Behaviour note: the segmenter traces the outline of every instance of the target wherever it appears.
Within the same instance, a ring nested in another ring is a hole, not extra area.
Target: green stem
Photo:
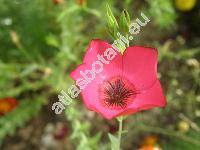
[[[129,40],[127,47],[129,47],[129,43],[130,43],[129,38],[129,34],[126,34],[126,39],[128,39],[128,42]]]
[[[121,142],[121,137],[123,129],[122,130],[123,126],[123,116],[122,116],[118,118],[117,118],[119,122],[119,126],[118,135],[118,142],[119,142],[118,146],[118,150],[120,150]]]

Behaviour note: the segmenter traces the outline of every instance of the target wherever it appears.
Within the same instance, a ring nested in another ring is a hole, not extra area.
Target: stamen
[[[100,97],[102,104],[106,107],[113,109],[123,109],[127,107],[127,105],[131,103],[135,97],[138,92],[135,87],[131,84],[130,85],[129,81],[121,77],[116,77],[112,79],[108,81],[107,81],[101,86],[100,91]]]

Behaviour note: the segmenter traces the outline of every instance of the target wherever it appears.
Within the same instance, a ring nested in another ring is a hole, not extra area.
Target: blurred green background
[[[99,38],[112,43],[113,39],[109,35],[107,26],[106,11],[107,0],[0,0],[0,150],[34,150],[39,149],[44,150],[48,149],[59,150],[105,150],[110,149],[110,143],[107,134],[109,132],[116,134],[119,127],[116,120],[107,121],[97,114],[87,110],[81,101],[81,97],[66,109],[62,115],[55,115],[51,108],[52,104],[58,100],[58,95],[61,90],[66,90],[73,83],[68,74],[81,62],[87,46],[92,39]],[[122,142],[122,148],[125,150],[134,150],[138,149],[145,150],[161,149],[166,150],[200,150],[200,144],[200,36],[200,0],[113,0],[108,2],[118,21],[122,11],[126,9],[133,20],[140,16],[140,12],[144,12],[151,20],[131,42],[130,45],[138,45],[156,47],[158,48],[159,56],[158,75],[161,81],[168,104],[164,110],[158,108],[129,116],[125,121],[124,128],[128,130],[128,134],[123,135]],[[9,97],[14,99],[15,103],[11,106],[10,102],[5,99]]]

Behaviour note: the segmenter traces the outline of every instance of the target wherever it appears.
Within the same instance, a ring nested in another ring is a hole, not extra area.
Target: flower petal
[[[106,112],[102,112],[101,110],[102,110],[98,104],[100,100],[99,99],[99,87],[104,81],[116,76],[121,76],[122,74],[122,55],[118,52],[113,49],[113,51],[111,49],[111,52],[117,53],[112,58],[112,60],[103,53],[109,48],[113,47],[109,44],[103,41],[97,40],[93,40],[90,45],[87,51],[84,59],[84,63],[78,66],[77,69],[70,73],[70,75],[73,79],[77,81],[79,79],[84,79],[80,72],[84,72],[84,73],[88,71],[94,70],[92,66],[94,66],[94,65],[97,61],[101,63],[103,67],[101,72],[97,72],[99,73],[93,71],[94,78],[90,83],[89,81],[87,85],[84,89],[83,88],[81,93],[83,97],[84,102],[88,108],[95,111],[97,108],[98,112],[102,113],[106,116]],[[97,57],[98,54],[103,56],[107,63],[103,61],[99,61]],[[109,113],[111,111],[109,110],[104,109]],[[112,114],[109,115],[108,113],[108,119],[111,115]],[[108,53],[106,54],[112,54],[107,51]],[[108,56],[112,56],[114,55],[110,55]]]
[[[99,85],[94,83],[95,84],[91,84],[85,89],[84,90],[81,94],[83,98],[84,102],[89,110],[91,110],[96,112],[100,114],[104,117],[108,119],[110,119],[117,115],[118,113],[119,115],[119,110],[112,110],[105,107],[100,103],[99,94],[98,96],[99,92],[98,94],[99,89]]]
[[[162,88],[159,81],[158,79],[155,84],[154,84],[152,88],[145,92],[138,95],[131,105],[125,109],[117,112],[113,112],[109,114],[109,118],[106,119],[111,119],[119,116],[128,115],[136,113],[140,111],[151,109],[157,107],[165,107],[166,105],[166,100],[164,95],[163,94]],[[105,115],[103,114],[102,114],[103,116]]]
[[[136,98],[133,102],[129,107],[129,109],[128,109],[121,114],[119,115],[126,115],[138,112],[138,111],[150,109],[156,107],[165,107],[166,105],[166,100],[164,95],[163,94],[162,88],[158,79],[155,84],[154,84],[152,88],[140,94],[138,94]]]
[[[95,39],[91,41],[88,47],[85,55],[83,61],[83,63],[85,63],[89,65],[90,65],[97,60],[97,56],[98,54],[101,55],[104,53],[107,48],[111,47],[111,45],[106,42],[99,39]]]
[[[138,46],[134,46],[126,49],[123,56],[123,70],[124,76],[128,79],[140,90],[144,90],[150,88],[155,82],[157,78],[157,50],[152,48],[147,48]]]
[[[106,108],[100,103],[99,94],[99,88],[102,83],[104,80],[104,78],[101,78],[99,75],[98,77],[94,79],[91,83],[88,84],[86,88],[83,89],[81,93],[84,103],[88,109],[96,112],[100,114],[105,117],[105,118],[110,119],[119,114],[119,111],[117,110],[111,110]],[[82,70],[87,69],[87,65],[86,64],[82,64],[74,71],[70,74],[71,77],[75,80],[76,80],[81,77],[79,72]],[[106,71],[106,70],[107,69],[103,70]],[[110,76],[110,74],[107,75]]]

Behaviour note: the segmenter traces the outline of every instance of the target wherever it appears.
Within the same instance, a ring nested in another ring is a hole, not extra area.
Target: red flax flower
[[[0,99],[0,116],[1,116],[11,111],[15,108],[17,107],[18,103],[16,99],[8,97],[9,98]]]
[[[99,40],[93,40],[90,44],[85,55],[83,62],[77,69],[71,72],[70,76],[76,81],[76,85],[79,86],[84,102],[88,109],[98,112],[106,118],[111,119],[115,117],[132,114],[140,111],[150,109],[154,107],[165,107],[166,103],[159,80],[157,78],[157,56],[158,54],[156,49],[137,46],[128,47],[122,55],[118,50],[106,42]]]

